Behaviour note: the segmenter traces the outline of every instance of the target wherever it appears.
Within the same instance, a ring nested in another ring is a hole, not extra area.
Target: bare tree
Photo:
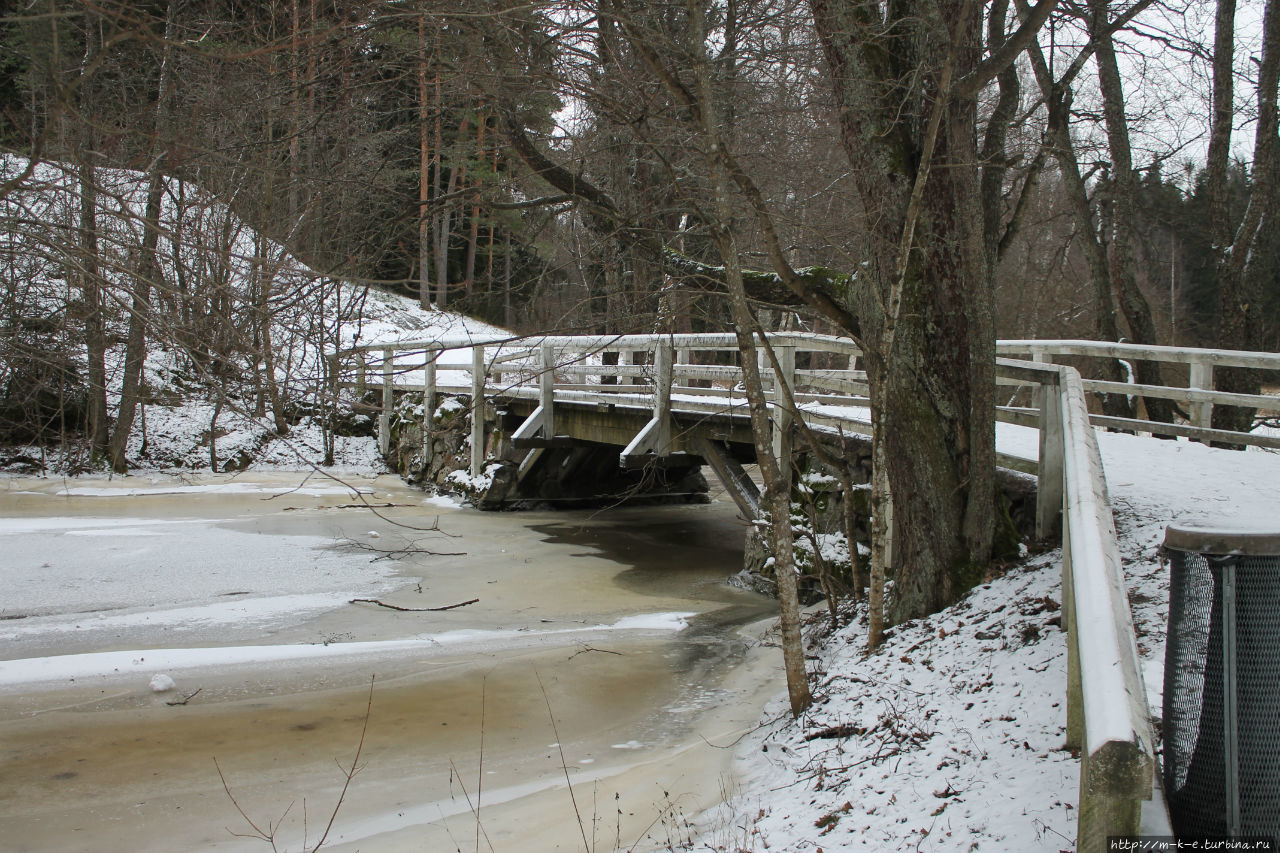
[[[1255,251],[1266,228],[1274,226],[1276,218],[1277,172],[1280,168],[1280,124],[1278,120],[1277,87],[1280,82],[1280,12],[1272,0],[1266,2],[1263,21],[1262,53],[1257,67],[1257,112],[1252,189],[1246,211],[1233,233],[1228,203],[1229,183],[1227,179],[1231,133],[1234,119],[1235,0],[1218,0],[1213,59],[1213,106],[1207,176],[1210,198],[1210,215],[1219,299],[1218,339],[1240,348],[1264,348],[1260,290],[1262,284],[1254,274],[1254,267],[1265,266],[1259,252]],[[1220,369],[1216,378],[1217,387],[1235,392],[1258,393],[1261,385],[1257,373],[1240,369]],[[1246,430],[1252,427],[1253,410],[1236,407],[1214,407],[1214,427]]]

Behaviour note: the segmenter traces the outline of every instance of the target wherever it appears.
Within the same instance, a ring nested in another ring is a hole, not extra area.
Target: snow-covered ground
[[[793,722],[781,697],[771,706],[761,727],[740,745],[744,775],[737,792],[719,813],[708,817],[707,842],[719,850],[833,850],[1042,851],[1074,850],[1079,761],[1062,748],[1065,737],[1065,642],[1060,623],[1060,550],[1033,557],[983,586],[943,613],[895,628],[879,653],[866,655],[863,617],[825,639],[811,665],[817,672],[814,708]],[[1160,713],[1165,629],[1168,613],[1168,570],[1158,555],[1166,525],[1174,520],[1224,518],[1233,525],[1280,530],[1280,452],[1216,450],[1197,444],[1099,432],[1151,708]],[[1000,425],[1000,450],[1034,455],[1035,431]]]
[[[1064,750],[1065,646],[1060,624],[1059,551],[1031,557],[936,616],[897,627],[876,655],[864,654],[864,618],[830,634],[815,617],[815,705],[800,721],[792,721],[781,698],[767,712],[764,724],[739,744],[741,777],[717,815],[703,816],[702,848],[730,850],[1066,850],[1073,845],[1078,761]],[[252,645],[246,638],[284,621],[297,622],[357,596],[377,596],[404,584],[389,562],[356,561],[332,548],[333,536],[260,536],[244,518],[146,518],[129,514],[67,517],[18,513],[0,520],[5,595],[0,601],[0,688],[121,670],[278,661],[282,655],[336,656],[339,644]],[[1228,516],[1236,525],[1280,528],[1280,453],[1218,451],[1197,444],[1099,433],[1151,706],[1159,713],[1168,576],[1158,555],[1166,524],[1180,517]],[[503,331],[457,315],[422,310],[411,300],[321,279],[194,188],[172,181],[167,188],[162,249],[167,277],[179,262],[195,269],[220,248],[188,237],[201,229],[231,235],[225,248],[235,289],[247,292],[247,281],[269,268],[281,293],[312,293],[278,312],[276,380],[301,398],[319,385],[319,347],[504,336]],[[176,473],[209,469],[211,433],[220,464],[304,471],[323,457],[321,426],[305,413],[281,439],[244,390],[227,396],[215,419],[214,393],[173,342],[157,334],[143,371],[153,401],[143,407],[126,454],[141,471]],[[8,218],[48,228],[48,233],[10,228],[0,243],[4,278],[15,285],[22,309],[64,311],[78,297],[56,252],[31,251],[32,246],[58,247],[60,231],[75,227],[77,194],[74,170],[41,163],[21,187],[3,198]],[[140,243],[145,174],[102,171],[105,254],[127,259]],[[158,481],[49,484],[70,499],[106,493],[156,498],[172,487],[190,498],[207,485]],[[336,437],[338,470],[366,474],[383,470],[372,437]],[[57,471],[74,467],[72,456],[34,447],[7,450],[0,462]],[[170,634],[169,648],[206,654],[142,661],[131,641],[142,632]],[[1035,457],[1036,431],[1001,424],[998,444],[1003,452]],[[337,484],[316,481],[295,494],[315,500],[354,496]],[[657,614],[653,625],[603,622],[590,630],[630,627],[679,630],[681,614]],[[127,291],[127,264],[109,265],[106,284],[120,302]],[[117,402],[124,354],[117,344],[108,354],[112,404]],[[248,536],[255,536],[253,563],[229,566],[215,555],[242,552]],[[395,637],[393,641],[426,644],[484,637]],[[6,155],[0,162],[0,178],[15,175],[26,164]],[[219,482],[210,497],[256,486]],[[470,358],[460,350],[444,358],[445,366]],[[80,650],[55,663],[47,655]]]

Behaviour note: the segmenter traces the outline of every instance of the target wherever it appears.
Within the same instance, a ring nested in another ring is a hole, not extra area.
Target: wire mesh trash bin
[[[1280,837],[1280,522],[1274,532],[1236,529],[1199,523],[1169,525],[1163,546],[1171,565],[1170,606],[1165,662],[1163,708],[1164,784],[1174,831],[1180,838],[1236,836]]]

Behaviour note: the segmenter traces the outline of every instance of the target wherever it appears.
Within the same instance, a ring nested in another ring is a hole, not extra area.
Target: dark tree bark
[[[417,71],[419,122],[419,193],[417,217],[418,255],[418,295],[420,308],[430,309],[432,296],[430,247],[431,243],[431,220],[427,213],[431,194],[431,180],[430,176],[432,159],[429,114],[428,59],[426,33],[427,15],[425,10],[418,15],[418,46]]]
[[[959,0],[902,8],[848,0],[810,0],[834,95],[843,146],[866,216],[868,266],[860,281],[843,294],[848,310],[858,318],[871,388],[872,404],[879,412],[895,527],[903,533],[896,554],[892,620],[899,621],[939,609],[973,585],[991,557],[996,529],[994,439],[994,323],[992,315],[990,227],[983,211],[976,101],[979,88],[1004,68],[1043,20],[1037,13],[1014,37],[1000,42],[984,58],[981,7]]]
[[[992,253],[984,223],[977,123],[977,95],[1024,50],[1053,7],[1053,0],[1042,0],[1012,35],[984,53],[982,5],[972,0],[889,6],[858,0],[810,0],[827,67],[843,144],[864,209],[864,263],[855,275],[817,267],[795,270],[771,225],[768,206],[749,175],[724,146],[716,151],[730,181],[756,219],[773,271],[741,273],[749,297],[776,304],[806,304],[854,337],[865,350],[873,406],[880,414],[895,528],[901,531],[892,617],[898,621],[933,611],[954,600],[980,578],[992,554],[997,528],[994,440],[994,340],[990,272]],[[514,149],[537,176],[582,201],[603,232],[619,233],[685,279],[724,289],[726,273],[674,253],[628,219],[609,195],[581,174],[557,165],[531,142],[518,119],[508,116],[504,127]],[[647,65],[682,107],[697,116],[698,102],[660,61],[646,57]]]
[[[1091,43],[1094,49],[1103,101],[1103,112],[1113,169],[1111,192],[1114,209],[1114,226],[1112,278],[1119,305],[1135,343],[1151,345],[1159,343],[1149,303],[1138,287],[1136,255],[1137,177],[1133,167],[1124,93],[1112,33],[1109,0],[1089,0]],[[1154,421],[1172,422],[1173,406],[1171,401],[1155,398],[1144,398],[1148,416]],[[1164,385],[1158,362],[1136,361],[1136,373],[1139,384]]]
[[[120,405],[108,449],[112,469],[118,473],[127,473],[128,467],[125,452],[142,391],[141,377],[146,355],[147,328],[151,321],[151,291],[164,280],[157,251],[160,234],[165,170],[168,164],[167,153],[172,76],[172,44],[175,36],[178,0],[169,0],[166,10],[165,33],[155,109],[155,132],[144,217],[144,231],[138,267],[132,276],[133,290],[126,346]]]
[[[90,70],[96,65],[101,44],[98,16],[90,11],[85,18],[85,48],[78,90],[79,127],[76,132],[77,177],[79,182],[79,272],[73,279],[79,282],[85,305],[85,335],[88,388],[86,433],[89,440],[91,460],[97,462],[106,456],[110,428],[106,388],[107,381],[105,359],[107,346],[100,266],[97,210],[98,198],[96,170],[92,162],[95,140],[92,133],[95,126],[93,84]]]
[[[1280,169],[1280,128],[1277,105],[1277,87],[1280,82],[1280,11],[1273,0],[1267,1],[1264,14],[1262,55],[1258,70],[1258,114],[1254,153],[1254,170],[1249,201],[1240,225],[1232,233],[1228,202],[1227,174],[1232,123],[1235,0],[1218,0],[1214,62],[1214,110],[1207,170],[1209,183],[1211,230],[1217,255],[1215,262],[1219,301],[1219,344],[1240,349],[1266,349],[1259,276],[1253,275],[1261,229],[1276,221],[1277,173]],[[1214,380],[1219,390],[1256,394],[1261,391],[1258,372],[1237,368],[1220,368]],[[1221,406],[1214,408],[1213,426],[1220,429],[1251,430],[1255,411],[1249,408]]]
[[[1071,80],[1077,67],[1074,62],[1061,80],[1055,82],[1039,44],[1033,44],[1028,50],[1032,68],[1047,106],[1047,121],[1046,132],[1051,150],[1059,169],[1077,227],[1075,236],[1085,255],[1094,300],[1095,328],[1099,340],[1120,341],[1112,292],[1110,271],[1105,247],[1099,237],[1099,230],[1093,214],[1093,209],[1081,171],[1070,129]],[[1104,413],[1111,416],[1130,418],[1134,416],[1133,408],[1127,396],[1118,394],[1104,394],[1101,399]],[[1122,383],[1126,377],[1120,363],[1114,359],[1099,359],[1101,379]]]
[[[771,419],[753,336],[757,324],[747,299],[734,227],[734,206],[730,194],[730,182],[724,162],[717,153],[725,146],[704,50],[705,30],[700,0],[689,3],[692,40],[697,47],[695,63],[702,141],[711,178],[715,212],[712,226],[725,271],[725,279],[734,323],[758,464],[765,484],[764,503],[770,518],[767,535],[774,558],[780,605],[780,627],[790,706],[794,716],[800,716],[812,703],[806,671],[790,515],[791,476],[789,464],[773,455]]]
[[[77,171],[80,188],[80,209],[79,213],[81,268],[78,276],[85,303],[85,337],[88,367],[88,380],[87,433],[89,440],[91,458],[98,460],[106,454],[109,431],[105,363],[106,343],[105,328],[98,258],[96,170],[89,162],[81,161]]]

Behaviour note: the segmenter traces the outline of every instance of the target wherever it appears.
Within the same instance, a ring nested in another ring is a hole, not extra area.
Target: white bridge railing
[[[1143,804],[1156,790],[1155,746],[1113,522],[1094,426],[1280,449],[1280,437],[1211,429],[1212,406],[1233,405],[1280,412],[1280,397],[1214,391],[1213,368],[1227,365],[1280,371],[1280,354],[1143,346],[1085,341],[999,341],[998,383],[1032,389],[1028,404],[999,406],[997,419],[1039,428],[1039,452],[1036,461],[1002,456],[1001,464],[1038,476],[1037,534],[1045,537],[1062,525],[1064,627],[1068,633],[1067,743],[1081,752],[1077,850],[1105,851],[1108,835],[1137,835]],[[554,437],[556,406],[587,404],[648,412],[648,423],[621,453],[621,461],[671,452],[674,417],[681,415],[747,416],[735,336],[724,334],[555,337],[533,339],[424,341],[360,347],[330,356],[334,380],[366,389],[377,374],[382,393],[381,435],[385,443],[395,390],[422,391],[430,414],[440,393],[530,399],[538,403],[514,437]],[[780,332],[769,337],[780,371],[767,370],[776,446],[794,417],[801,417],[812,429],[870,433],[867,376],[857,368],[858,350],[847,338]],[[1152,360],[1186,367],[1188,386],[1145,386],[1086,379],[1073,367],[1051,364],[1056,359],[1085,357]],[[1090,414],[1088,394],[1121,393],[1174,400],[1188,406],[1189,421],[1171,424]],[[472,471],[477,474],[484,462],[484,418],[472,418]],[[798,407],[790,411],[777,392],[785,382]]]

